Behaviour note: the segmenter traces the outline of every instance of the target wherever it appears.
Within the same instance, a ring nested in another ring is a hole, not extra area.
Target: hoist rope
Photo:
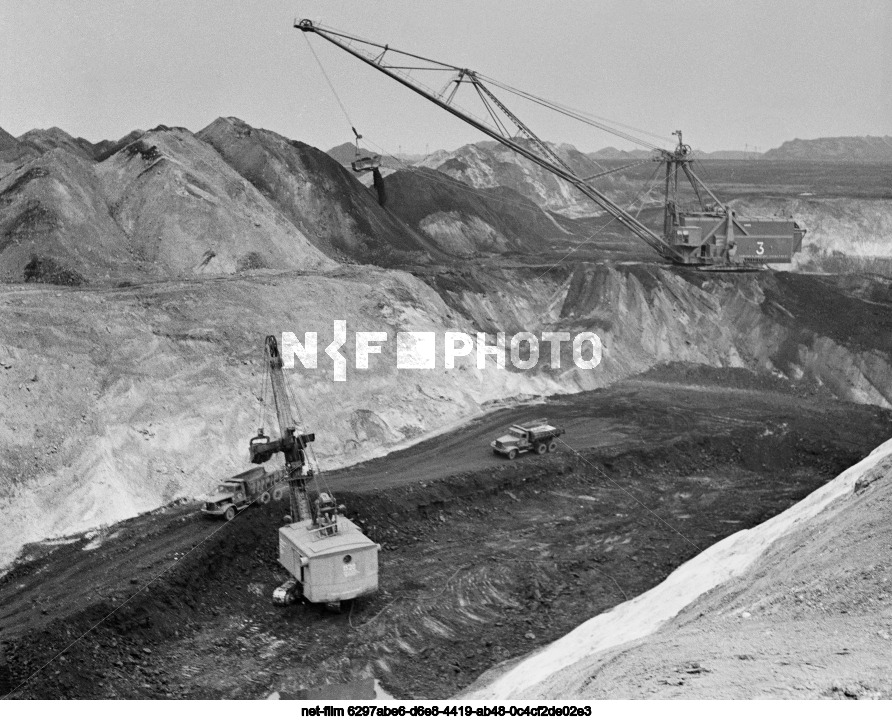
[[[304,38],[324,77],[328,85],[347,121],[350,128],[355,134],[354,124],[351,119],[335,88],[318,56],[312,46],[306,34],[303,34]]]
[[[495,85],[511,93],[559,113],[572,118],[589,125],[595,127],[639,145],[646,147],[652,150],[662,150],[659,146],[631,135],[631,134],[620,131],[605,124],[589,118],[584,115],[581,111],[576,111],[571,108],[563,107],[556,103],[538,97],[530,93],[516,89],[508,85],[482,75],[477,74],[478,78],[483,77]],[[308,38],[305,33],[304,37],[306,42],[330,89],[354,133],[353,124],[351,119],[332,82],[318,56],[315,52]],[[450,67],[442,63],[384,46],[375,43],[339,33],[332,33],[369,45],[381,48],[386,48],[393,52],[412,56],[430,62],[435,63],[443,67]],[[497,118],[492,117],[492,110],[489,106],[483,99],[480,88],[474,83],[478,93],[485,107],[490,113],[491,117],[500,133],[507,134],[504,126],[499,128],[500,123]],[[592,235],[581,244],[588,243]],[[510,113],[505,114],[516,124],[516,121],[510,118]],[[646,134],[654,135],[645,131],[640,131]],[[519,126],[519,130],[523,130],[523,126]],[[596,165],[600,165],[597,162],[593,161]],[[646,191],[649,195],[650,188]],[[471,189],[473,193],[477,189]],[[601,229],[595,232],[596,235]],[[382,62],[382,67],[390,67],[384,66]],[[418,82],[413,80],[414,84]],[[398,162],[403,162],[398,159]]]
[[[659,150],[660,146],[613,127],[604,122],[598,121],[585,115],[581,112],[564,107],[556,103],[521,90],[517,89],[488,77],[486,78],[490,83],[510,93],[558,113],[576,120],[652,150]]]

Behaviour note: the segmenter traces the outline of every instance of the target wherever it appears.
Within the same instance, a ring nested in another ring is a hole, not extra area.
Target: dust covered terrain
[[[199,131],[163,126],[95,144],[55,128],[0,138],[0,509],[0,692],[22,697],[251,698],[373,676],[399,698],[438,698],[460,693],[496,664],[515,661],[591,618],[656,588],[687,560],[795,505],[885,441],[892,427],[892,289],[878,258],[889,258],[888,168],[855,163],[838,173],[792,161],[710,161],[737,209],[804,217],[811,230],[793,272],[709,273],[668,266],[558,184],[481,143],[388,174],[386,204],[335,159],[301,142],[227,116]],[[272,608],[269,593],[286,578],[275,557],[283,505],[249,508],[225,526],[204,520],[196,501],[223,477],[245,470],[247,439],[275,422],[262,408],[261,339],[284,332],[318,333],[318,365],[287,370],[328,482],[367,534],[381,544],[381,592],[334,616],[309,605]],[[579,368],[567,343],[553,358],[545,342],[530,370],[475,362],[480,341],[521,332],[597,333],[604,353],[596,369]],[[567,429],[558,453],[509,462],[491,455],[488,445],[508,424],[542,415]],[[670,695],[686,684],[661,684],[690,661],[711,669],[679,675],[717,679],[703,694],[735,696],[746,663],[675,657],[662,650],[644,660],[656,666],[641,695]],[[768,609],[811,629],[824,612],[793,574],[788,582],[802,617],[744,587],[729,587],[719,624],[702,632],[733,636],[737,607]],[[438,339],[433,370],[397,369],[396,336],[403,331],[433,331]],[[639,199],[637,169],[611,178],[609,191],[650,225],[661,222],[657,207]],[[367,369],[356,368],[354,331],[385,330],[389,338]],[[347,380],[335,381],[326,348],[340,319],[347,321]],[[464,331],[474,339],[474,350],[448,369],[443,362],[445,331]],[[601,687],[550,685],[528,693],[630,695],[617,676]],[[861,686],[802,685],[799,695],[887,694],[865,675]],[[554,146],[567,162],[588,175],[619,161],[588,157],[569,146]],[[879,600],[858,610],[871,630],[886,607]],[[840,583],[828,563],[820,589],[829,598]],[[869,654],[846,659],[867,668],[883,647],[869,645]],[[856,575],[860,553],[839,562]],[[756,653],[729,639],[738,657]],[[474,686],[476,694],[507,665]]]
[[[440,461],[448,469],[470,455],[480,466],[433,482],[412,480],[403,470],[407,452],[424,461],[424,447],[369,462],[359,470],[330,475],[329,482],[368,535],[383,544],[380,593],[338,617],[304,604],[283,610],[269,605],[269,593],[284,578],[276,560],[276,528],[286,508],[277,504],[247,510],[226,526],[203,520],[194,504],[175,505],[57,545],[37,545],[0,583],[2,640],[13,687],[38,672],[16,695],[43,697],[259,697],[372,675],[400,698],[443,698],[455,693],[492,665],[538,648],[593,615],[646,591],[702,548],[777,514],[858,459],[886,435],[892,417],[886,410],[838,402],[742,371],[706,373],[697,386],[687,385],[682,369],[670,369],[602,391],[558,398],[537,410],[569,426],[558,453],[505,464],[489,454],[486,432],[528,415],[531,409],[501,411],[448,436]],[[111,616],[69,646],[110,612]]]

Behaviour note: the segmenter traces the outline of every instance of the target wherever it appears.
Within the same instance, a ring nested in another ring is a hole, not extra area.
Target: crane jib
[[[386,47],[341,33],[335,33],[316,26],[309,20],[304,19],[294,25],[302,31],[314,33],[415,92],[503,145],[569,183],[615,218],[619,222],[662,256],[672,260],[681,260],[681,255],[661,237],[607,197],[568,169],[538,155],[511,138],[505,137],[469,115],[392,70],[378,60],[366,56],[338,38],[346,38],[378,47]],[[474,84],[483,87],[479,80],[473,72],[406,53],[402,54],[435,63],[445,68],[451,68],[463,74],[472,76]],[[487,89],[487,94],[495,99]]]

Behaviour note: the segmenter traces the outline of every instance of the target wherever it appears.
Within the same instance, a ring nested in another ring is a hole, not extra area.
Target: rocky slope
[[[438,151],[425,158],[419,165],[437,170],[476,188],[488,188],[507,186],[545,208],[572,216],[598,215],[601,211],[595,204],[579,195],[569,184],[494,141],[486,141],[464,146],[454,151]],[[552,149],[579,175],[586,178],[599,172],[604,168],[569,144],[551,144]]]
[[[100,180],[91,161],[62,149],[54,149],[37,157],[0,180],[0,278],[8,282],[22,279],[26,268],[34,256],[51,261],[70,275],[72,283],[83,282],[87,279],[105,280],[111,278],[131,277],[136,269],[135,249],[130,240],[113,218],[103,192]]]
[[[97,170],[114,217],[147,263],[164,275],[229,273],[248,268],[306,269],[334,267],[334,263],[310,244],[306,237],[255,188],[229,165],[209,146],[184,129],[159,126],[98,165]]]
[[[494,368],[479,372],[466,357],[452,371],[397,371],[394,354],[396,329],[439,331],[464,324],[427,285],[406,274],[364,268],[334,275],[292,274],[204,282],[174,282],[103,291],[37,286],[3,286],[0,316],[0,509],[8,519],[0,553],[7,562],[21,542],[124,518],[157,507],[177,496],[208,492],[219,477],[245,468],[245,444],[262,421],[258,399],[263,334],[319,332],[319,368],[289,372],[307,420],[319,437],[316,450],[324,466],[360,460],[476,413],[487,403],[517,396],[555,393],[573,388],[542,374],[524,375]],[[386,330],[391,344],[381,356],[372,356],[372,370],[356,370],[352,359],[354,330]],[[334,382],[332,364],[322,350],[331,342],[336,319],[347,319],[350,336],[344,352],[350,361],[347,382]]]
[[[537,205],[513,189],[503,186],[485,189],[475,189],[438,171],[422,168],[399,171],[387,176],[386,183],[389,209],[410,227],[424,234],[443,252],[453,256],[470,257],[480,254],[521,253],[531,254],[541,250],[547,238],[566,239],[570,234]]]
[[[382,453],[478,413],[491,402],[600,387],[666,362],[745,367],[784,374],[807,385],[821,383],[842,398],[889,407],[892,399],[890,360],[891,301],[869,301],[820,279],[783,274],[711,277],[647,265],[583,265],[571,270],[457,271],[422,280],[404,273],[363,267],[341,272],[258,274],[210,282],[178,281],[106,291],[7,285],[0,296],[0,475],[6,482],[0,492],[0,510],[8,520],[3,551],[7,561],[21,542],[115,521],[179,497],[207,492],[218,477],[244,468],[244,445],[258,424],[259,351],[264,333],[319,331],[319,366],[291,374],[308,421],[318,435],[317,450],[324,466],[341,465]],[[592,331],[600,334],[604,345],[602,365],[587,371],[574,366],[569,343],[563,345],[560,368],[555,367],[544,343],[536,366],[528,371],[475,367],[474,356],[459,358],[456,369],[443,368],[442,332],[452,330],[497,332]],[[434,331],[438,339],[436,369],[411,371],[395,368],[395,333],[400,330]],[[387,330],[390,344],[363,371],[354,368],[353,330]],[[337,319],[347,320],[347,382],[333,382],[333,365],[324,353]]]
[[[586,153],[586,156],[595,161],[602,160],[622,160],[626,161],[649,158],[653,153],[650,151],[641,149],[627,150],[622,150],[609,146],[596,151]]]
[[[486,675],[467,695],[479,698],[891,698],[892,690],[888,671],[892,650],[892,568],[888,551],[892,546],[892,528],[887,521],[892,507],[892,443],[888,441],[860,462],[791,508],[757,527],[727,537],[680,567],[657,587],[597,617],[505,672]]]
[[[52,127],[48,129],[32,129],[22,135],[18,138],[19,142],[32,149],[39,154],[55,149],[63,149],[86,160],[94,160],[94,145],[82,137],[75,138],[63,130],[57,127]]]
[[[271,131],[252,128],[236,118],[219,118],[196,136],[211,146],[243,177],[255,187],[321,251],[332,258],[382,265],[431,261],[432,246],[421,236],[407,227],[387,209],[380,206],[376,196],[360,184],[351,173],[326,154],[303,143],[287,139]]]
[[[0,127],[0,179],[22,165],[29,160],[37,156],[39,153],[31,148],[21,143],[13,136]]]

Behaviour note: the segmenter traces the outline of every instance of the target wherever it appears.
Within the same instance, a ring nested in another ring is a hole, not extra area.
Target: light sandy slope
[[[601,210],[597,205],[581,196],[570,184],[494,141],[485,141],[464,146],[453,151],[438,151],[425,158],[416,165],[438,170],[475,188],[509,187],[543,207],[572,216],[588,216],[600,214]],[[568,144],[549,145],[576,173],[583,177],[594,175],[604,168]]]
[[[838,307],[843,300],[822,284],[804,296],[790,278],[749,276],[707,280],[650,266],[581,267],[571,274],[537,275],[535,271],[501,272],[476,278],[440,273],[431,279],[435,288],[408,274],[362,266],[326,273],[269,273],[163,282],[116,289],[72,289],[15,285],[0,286],[0,512],[8,520],[0,537],[6,558],[21,543],[121,519],[158,506],[177,496],[207,492],[221,475],[245,469],[245,444],[258,425],[259,362],[265,333],[318,331],[319,368],[293,375],[326,466],[342,465],[380,454],[480,412],[490,402],[520,396],[599,388],[667,361],[770,369],[793,337],[792,368],[839,391],[843,398],[884,405],[892,396],[891,373],[885,346],[870,352],[869,337],[840,335],[834,327],[816,327],[814,336],[803,333],[805,306],[813,316],[816,292]],[[550,354],[543,343],[537,368],[523,373],[493,368],[479,372],[467,358],[454,370],[443,369],[442,332],[596,331],[603,339],[603,362],[595,369],[581,370],[572,363],[571,343],[564,343],[561,368],[551,368]],[[392,347],[370,358],[369,371],[356,370],[351,359],[345,384],[332,381],[332,362],[322,351],[332,338],[334,319],[347,320],[347,358],[353,358],[353,331],[388,331]],[[393,344],[397,330],[433,331],[440,338],[437,371],[396,370]],[[869,321],[873,333],[890,322],[875,305],[848,300],[852,325]],[[809,353],[833,363],[809,362]],[[765,300],[771,287],[775,305]]]
[[[466,693],[476,698],[680,697],[754,697],[887,696],[892,695],[892,592],[892,528],[889,523],[892,506],[892,445],[892,440],[785,512],[759,526],[730,536],[684,564],[656,588],[599,616],[503,673],[491,672]]]
[[[24,542],[92,527],[153,509],[180,495],[196,496],[211,490],[219,477],[247,469],[247,442],[261,424],[271,431],[273,415],[259,416],[260,369],[264,334],[318,332],[318,369],[288,371],[310,429],[317,434],[316,450],[324,466],[331,467],[365,459],[415,437],[479,413],[486,403],[511,397],[579,390],[573,377],[560,382],[547,375],[472,367],[473,359],[460,359],[455,370],[443,370],[442,343],[437,371],[396,369],[396,331],[402,330],[443,331],[448,328],[474,329],[454,315],[430,287],[406,273],[364,267],[333,274],[288,274],[163,283],[106,291],[11,285],[0,287],[0,512],[5,521],[0,538],[0,564]],[[370,358],[369,370],[354,369],[354,334],[357,330],[389,332],[390,345]],[[323,352],[333,337],[333,320],[347,320],[347,382],[334,382],[332,361]]]

